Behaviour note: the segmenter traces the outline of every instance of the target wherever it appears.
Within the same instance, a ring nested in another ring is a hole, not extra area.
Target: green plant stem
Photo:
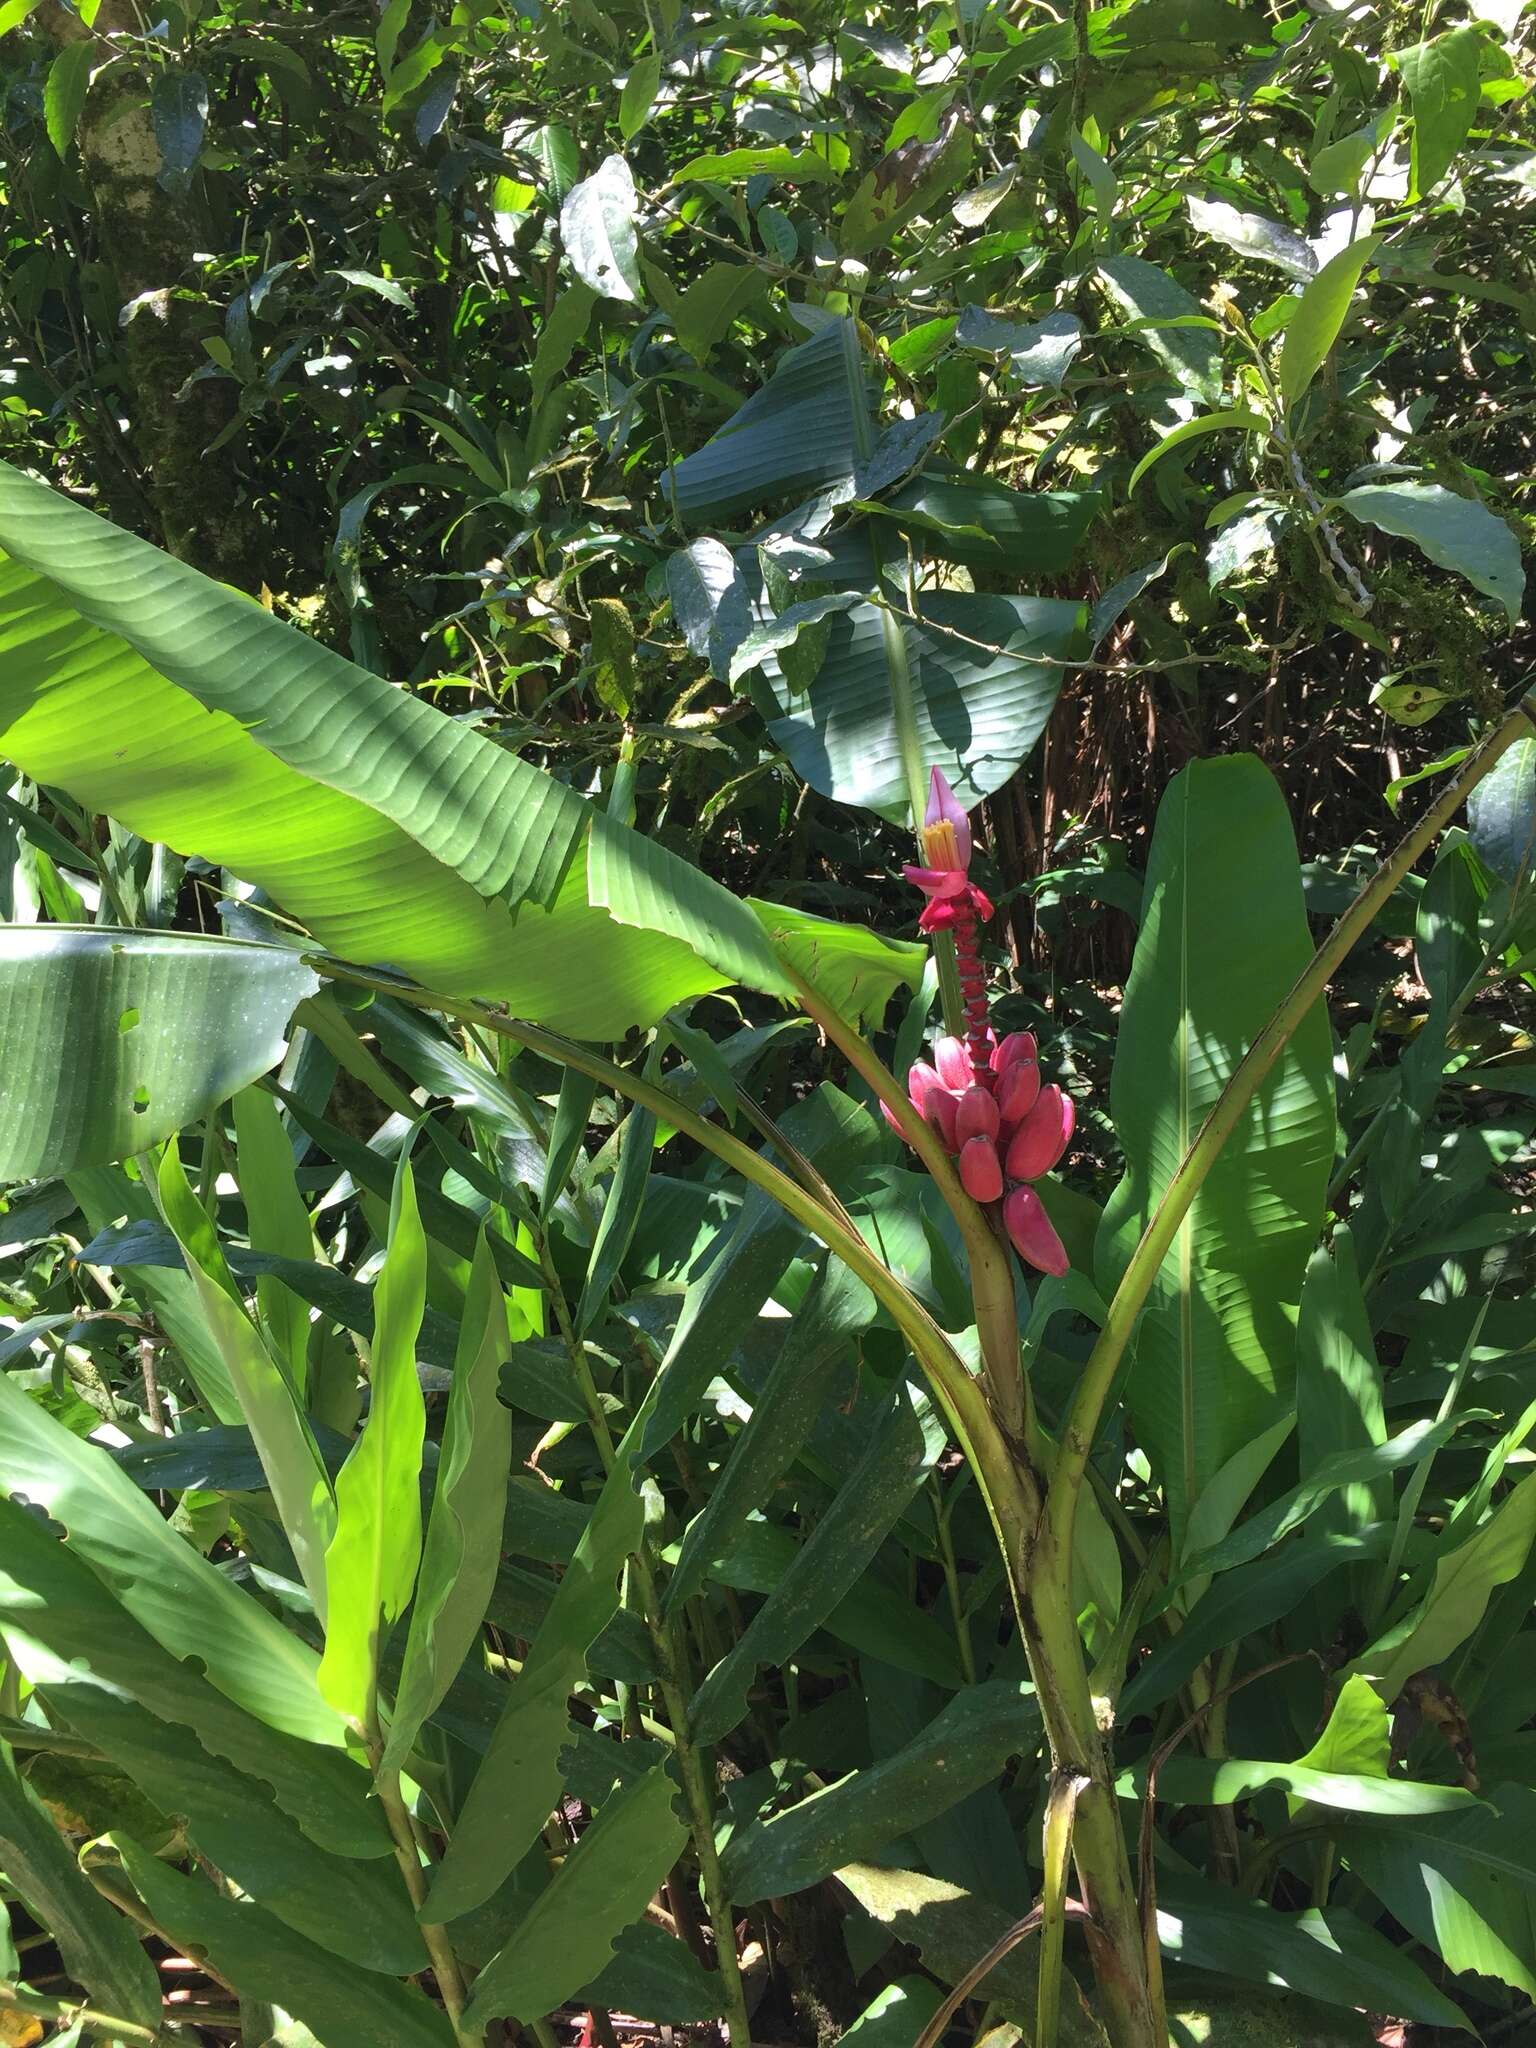
[[[1365,884],[1313,956],[1232,1075],[1174,1173],[1127,1266],[1079,1384],[1065,1423],[1041,1541],[1057,1584],[1067,1586],[1077,1499],[1102,1414],[1134,1327],[1164,1261],[1212,1165],[1304,1017],[1323,994],[1329,980],[1422,853],[1460,809],[1468,794],[1509,747],[1536,727],[1536,697],[1526,697],[1472,753],[1457,776]]]
[[[412,1904],[418,1915],[428,1895],[412,1820],[402,1795],[398,1770],[381,1768],[384,1740],[376,1723],[360,1731],[373,1775],[374,1786],[394,1844],[395,1857]],[[444,1925],[420,1920],[421,1931],[441,1998],[460,2048],[480,2048],[484,2033],[465,2027],[462,2019],[466,2002],[465,1984]]]
[[[102,2012],[83,2004],[35,1993],[8,1982],[0,1982],[0,2010],[17,2010],[43,2020],[55,2021],[62,2025],[79,2024],[87,2027],[101,2039],[150,2044],[150,2048],[164,2039],[163,2031],[146,2027],[114,2015]]]

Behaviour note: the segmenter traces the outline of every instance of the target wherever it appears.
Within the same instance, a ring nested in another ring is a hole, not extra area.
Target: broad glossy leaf
[[[99,2006],[145,2028],[158,2030],[162,2013],[158,1977],[134,1927],[94,1891],[44,1808],[18,1775],[12,1751],[0,1742],[0,1862],[9,1884],[26,1902],[39,1925],[56,1944],[68,1973],[86,1987]]]
[[[501,1884],[535,1840],[559,1797],[569,1695],[586,1674],[586,1652],[618,1607],[620,1572],[643,1535],[643,1511],[629,1464],[651,1403],[645,1402],[617,1450],[613,1469],[593,1510],[518,1677],[514,1681],[486,1753],[471,1784],[424,1910],[431,1919],[447,1921],[482,1903]]]
[[[1102,501],[1093,491],[1015,491],[988,479],[924,473],[877,508],[899,528],[907,526],[917,550],[975,568],[1016,575],[1030,581],[1059,576],[1068,569]]]
[[[759,1666],[783,1664],[850,1591],[948,1442],[941,1422],[930,1413],[920,1421],[905,1385],[899,1385],[885,1414],[874,1426],[865,1452],[823,1513],[780,1582],[693,1696],[691,1719],[694,1740],[708,1745],[730,1731],[747,1711],[749,1686]]]
[[[161,1862],[126,1834],[111,1836],[134,1886],[155,1920],[187,1953],[207,1955],[217,1972],[245,1998],[279,2007],[300,2019],[327,2048],[453,2048],[454,2036],[445,2015],[417,1989],[347,1963],[256,1905],[233,1900],[201,1878],[191,1879]]]
[[[1351,1869],[1415,1937],[1440,1954],[1452,1971],[1471,1971],[1500,1980],[1529,1997],[1536,1997],[1536,1794],[1527,1786],[1505,1783],[1488,1794],[1489,1804],[1461,1813],[1388,1820],[1358,1817],[1339,1830],[1339,1846]]]
[[[692,653],[709,662],[711,671],[723,679],[728,673],[731,653],[752,628],[753,618],[749,592],[734,555],[721,541],[703,537],[668,558],[667,579],[674,617]]]
[[[1148,1218],[1224,1085],[1311,953],[1292,831],[1282,798],[1268,770],[1249,756],[1195,762],[1175,778],[1161,804],[1149,860],[1143,920],[1125,1000],[1111,1089],[1112,1111],[1128,1167],[1106,1210],[1097,1251],[1099,1289],[1107,1301]],[[1128,1388],[1128,1407],[1169,1498],[1177,1546],[1199,1492],[1234,1452],[1275,1423],[1294,1398],[1294,1315],[1334,1156],[1331,1054],[1326,1017],[1320,1003],[1307,1015],[1207,1176],[1154,1285]]]
[[[1163,1953],[1171,1959],[1252,1982],[1288,1988],[1351,2010],[1362,2005],[1440,2026],[1465,2028],[1464,2017],[1411,1959],[1384,1936],[1341,1907],[1290,1914],[1234,1895],[1230,1890],[1190,1874],[1159,1875],[1157,1925]]]
[[[1409,94],[1413,115],[1412,166],[1414,193],[1425,198],[1440,184],[1470,130],[1478,109],[1483,38],[1477,27],[1469,25],[1442,32],[1431,40],[1398,52],[1396,62]]]
[[[198,1659],[213,1685],[273,1727],[321,1744],[340,1744],[345,1731],[318,1691],[316,1653],[177,1535],[101,1447],[79,1440],[0,1373],[0,1488],[42,1507],[64,1529],[64,1542],[113,1592],[119,1602],[174,1656]]]
[[[661,1764],[615,1791],[520,1922],[509,1941],[478,1976],[465,2021],[471,2030],[505,2014],[528,2022],[554,2009],[608,1962],[616,1935],[641,1915],[681,1851],[688,1833],[676,1810],[678,1788],[666,1764]]]
[[[1474,588],[1502,604],[1513,627],[1520,615],[1526,585],[1519,544],[1510,526],[1475,497],[1464,496],[1440,484],[1408,481],[1356,486],[1337,501],[1351,515],[1390,534],[1411,540],[1431,561],[1464,577]]]
[[[464,1308],[440,1456],[401,1676],[396,1690],[385,1757],[386,1766],[401,1766],[422,1724],[443,1699],[479,1634],[498,1565],[512,1447],[511,1414],[498,1397],[499,1377],[509,1349],[507,1312],[498,1274],[483,1236],[477,1246]]]
[[[517,1012],[586,1036],[611,1037],[721,983],[721,972],[686,942],[632,922],[659,912],[667,924],[778,989],[781,981],[752,918],[725,890],[653,842],[604,820],[599,886],[590,894],[582,839],[594,814],[575,792],[437,709],[357,668],[256,605],[1,464],[0,468],[0,630],[0,753],[148,838],[200,853],[259,884],[343,959],[385,962],[435,987],[507,1001]]]
[[[593,174],[571,188],[562,202],[560,216],[561,238],[567,257],[580,281],[602,297],[632,303],[643,298],[636,225],[638,199],[632,173],[622,155],[609,155]]]
[[[1279,390],[1286,407],[1293,406],[1306,391],[1332,349],[1346,320],[1359,279],[1378,248],[1380,237],[1367,236],[1341,250],[1329,260],[1303,290],[1298,305],[1286,325],[1278,373]]]
[[[777,904],[749,898],[750,908],[764,925],[777,959],[814,987],[838,1013],[870,1030],[880,1025],[892,994],[900,988],[916,991],[926,967],[926,947],[888,938],[863,926],[844,924]]]
[[[1168,325],[1163,323],[1209,318],[1198,302],[1166,272],[1132,254],[1099,257],[1097,270],[1115,304],[1127,318],[1148,324],[1139,327],[1136,338],[1156,355],[1180,385],[1214,405],[1219,398],[1223,380],[1219,337],[1205,326]]]
[[[919,620],[899,619],[866,603],[831,620],[827,653],[808,697],[797,694],[769,657],[764,674],[779,715],[768,719],[768,732],[801,777],[823,794],[903,822],[908,814],[908,788],[892,706],[891,663],[904,661],[912,680],[920,756],[943,770],[965,803],[973,805],[1007,781],[1044,731],[1059,692],[1064,666],[1079,650],[1083,608],[1059,599],[941,593],[922,594]]]
[[[1222,200],[1202,198],[1192,194],[1185,197],[1191,223],[1197,232],[1217,238],[1240,255],[1275,266],[1291,277],[1306,282],[1317,270],[1317,259],[1306,239],[1294,230],[1264,215],[1246,212]]]
[[[850,485],[871,439],[866,378],[857,333],[851,320],[836,320],[780,358],[771,377],[704,446],[674,466],[667,486],[679,515],[691,524],[733,517],[775,497],[803,497],[837,482]]]
[[[999,1779],[1011,1757],[1031,1752],[1040,1740],[1039,1712],[1028,1689],[996,1680],[967,1687],[904,1748],[733,1834],[723,1856],[723,1873],[731,1897],[743,1904],[807,1889],[847,1863],[875,1857],[890,1843],[948,1811],[974,1791]]]
[[[1468,800],[1468,833],[1479,856],[1500,880],[1514,888],[1529,885],[1536,862],[1536,738],[1525,738],[1509,749],[1479,783]]]
[[[289,1018],[298,1002],[319,986],[315,975],[289,949],[168,933],[37,924],[0,926],[0,1036],[7,1053],[0,1079],[0,1180],[10,1181],[97,1165],[144,1151],[208,1111],[283,1059]]]
[[[1234,408],[1202,415],[1182,423],[1158,439],[1154,446],[1137,463],[1128,482],[1127,489],[1133,489],[1140,479],[1168,453],[1194,440],[1216,432],[1237,430],[1267,434],[1270,424],[1263,416],[1245,408]]]
[[[402,1154],[392,1196],[385,1261],[374,1290],[375,1322],[368,1358],[371,1401],[363,1429],[335,1483],[335,1530],[325,1555],[326,1643],[319,1673],[320,1688],[340,1714],[365,1727],[373,1721],[382,1640],[410,1600],[422,1547],[419,1479],[425,1431],[425,1406],[415,1361],[415,1346],[425,1302],[427,1246],[417,1207],[410,1158]]]

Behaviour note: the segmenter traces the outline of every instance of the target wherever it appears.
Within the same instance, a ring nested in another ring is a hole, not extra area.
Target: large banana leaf
[[[1310,954],[1295,844],[1283,800],[1270,773],[1252,756],[1196,761],[1174,779],[1159,809],[1147,875],[1145,914],[1126,994],[1111,1087],[1111,1111],[1126,1156],[1127,1172],[1106,1208],[1097,1248],[1098,1282],[1107,1299],[1185,1151],[1235,1068]],[[1275,1423],[1294,1398],[1295,1320],[1307,1259],[1321,1221],[1334,1144],[1330,1041],[1322,1004],[1311,1009],[1208,1174],[1157,1279],[1141,1330],[1127,1397],[1135,1427],[1165,1488],[1178,1544],[1200,1491],[1232,1455]]]
[[[96,927],[0,925],[0,1039],[7,1051],[0,1077],[0,1181],[73,1170],[142,1151],[250,1082],[283,1058],[286,1025],[296,1003],[319,984],[291,950],[236,941]]]
[[[575,791],[454,719],[346,661],[254,604],[3,464],[0,468],[0,756],[148,837],[203,856],[256,883],[340,957],[385,964],[448,992],[502,1000],[518,1013],[585,1037],[610,1037],[730,980],[783,995],[788,987],[760,920],[726,890],[660,846],[605,819],[588,861],[593,811]],[[913,950],[907,980],[920,973],[921,955]]]
[[[704,446],[675,465],[668,483],[678,515],[691,523],[730,518],[775,497],[802,497],[837,483],[851,484],[855,470],[869,451],[868,397],[858,337],[852,320],[834,320],[782,358],[771,377]]]
[[[890,664],[904,662],[910,677],[919,747],[924,763],[941,767],[965,803],[974,804],[1007,781],[1039,739],[1055,705],[1066,660],[1076,652],[1084,617],[1082,606],[1068,601],[1018,596],[933,593],[920,598],[921,622],[900,621],[867,602],[830,619],[826,654],[809,692],[796,692],[771,654],[763,664],[773,710],[767,730],[802,778],[838,801],[865,806],[901,822],[908,816],[908,797],[894,706]]]

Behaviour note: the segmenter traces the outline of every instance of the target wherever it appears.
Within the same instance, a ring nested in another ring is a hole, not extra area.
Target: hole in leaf
[[[150,1092],[145,1085],[141,1084],[134,1090],[133,1103],[133,1110],[135,1114],[142,1114],[146,1112],[150,1104]]]
[[[125,1035],[137,1027],[141,1020],[141,1013],[136,1007],[124,1008],[119,1017],[118,1028],[120,1035]]]

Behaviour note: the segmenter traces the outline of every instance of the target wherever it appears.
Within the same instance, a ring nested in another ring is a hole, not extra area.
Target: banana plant
[[[502,2017],[533,2022],[595,1978],[688,1842],[702,1880],[732,2048],[751,2041],[731,1908],[742,1865],[721,1857],[707,1747],[784,1635],[747,1636],[690,1697],[675,1610],[647,1525],[642,1472],[701,1400],[719,1353],[709,1316],[728,1283],[701,1282],[698,1343],[681,1334],[616,1440],[583,1337],[635,1225],[658,1132],[675,1132],[717,1159],[757,1203],[746,1238],[780,1213],[829,1256],[816,1311],[838,1329],[834,1265],[878,1303],[919,1371],[928,1412],[899,1387],[856,1472],[855,1502],[894,1500],[952,1434],[974,1473],[999,1550],[1050,1762],[1042,1902],[1009,1937],[1038,1933],[1036,2037],[1063,2039],[1063,1928],[1071,1916],[1087,1936],[1098,2019],[1114,2048],[1158,2048],[1168,2038],[1151,1859],[1134,1874],[1119,1814],[1112,1703],[1079,1626],[1095,1508],[1089,1462],[1123,1371],[1173,1505],[1173,1588],[1189,1611],[1263,1469],[1250,1452],[1284,1421],[1290,1311],[1302,1298],[1335,1145],[1322,990],[1402,877],[1536,716],[1522,704],[1491,731],[1314,953],[1306,945],[1295,856],[1277,792],[1256,762],[1196,762],[1164,799],[1114,1091],[1129,1168],[1097,1243],[1101,1332],[1054,1430],[1043,1423],[1021,1345],[1020,1266],[1059,1285],[1070,1267],[1048,1176],[1071,1135],[1071,1108],[1024,1037],[994,1034],[976,937],[991,908],[970,875],[977,764],[959,796],[937,761],[913,808],[924,931],[954,954],[958,1026],[898,1076],[870,1041],[891,992],[920,982],[923,951],[731,894],[543,772],[14,471],[0,476],[0,752],[34,780],[262,889],[283,942],[263,947],[96,927],[89,935],[37,926],[0,958],[0,999],[23,1030],[0,1173],[92,1169],[133,1154],[138,1220],[164,1233],[209,1346],[209,1403],[243,1419],[306,1603],[309,1637],[290,1633],[175,1534],[124,1476],[2,1377],[5,1556],[0,1625],[18,1672],[48,1707],[155,1785],[232,1892],[195,1885],[120,1825],[104,1886],[254,1999],[303,2002],[322,2039],[384,2038],[474,2044]],[[286,1011],[298,1004],[402,1120],[393,1173],[358,1146],[347,1164],[376,1205],[385,1255],[366,1322],[372,1405],[337,1470],[317,1422],[301,1328],[279,1291],[304,1277],[307,1227],[281,1194],[272,1106],[236,1113],[236,1140],[275,1255],[254,1317],[170,1132],[274,1064]],[[715,1103],[744,1110],[768,1138],[759,1151],[658,1064],[622,1065],[597,1046],[701,993],[737,985],[809,1018],[913,1151],[963,1249],[974,1357],[898,1272],[809,1150],[723,1077],[700,1070]],[[597,1083],[631,1104],[575,1314],[552,1281],[541,1205],[512,1201],[484,1160],[452,1144],[442,1159],[511,1223],[451,1240],[459,1299],[447,1427],[423,1532],[424,1414],[415,1360],[432,1329],[431,1183],[412,1153],[441,1138],[335,1005],[372,996],[392,1057],[411,1045],[434,1095],[471,1087],[514,1123],[516,1095],[422,1033],[431,1014],[517,1045],[567,1074],[542,1202],[557,1201]],[[606,1478],[461,1799],[437,1782],[418,1740],[479,1633],[506,1472],[493,1388],[508,1346],[542,1325],[546,1295],[570,1398],[598,1441]],[[592,1792],[599,1818],[487,1953],[472,1917],[516,1885],[565,1781],[569,1697],[631,1596],[676,1751]],[[136,2041],[156,2023],[142,1974],[38,1848],[38,1812],[0,1769],[0,1840],[24,1887],[58,1884],[81,1978]],[[1429,1637],[1441,1640],[1461,1555],[1418,1612],[1369,1647],[1359,1677],[1390,1692]],[[1530,1481],[1467,1536],[1487,1581],[1529,1517]],[[69,1004],[114,1054],[87,1069],[39,1039]],[[199,1798],[154,1775],[159,1725],[187,1771],[208,1765]],[[898,692],[895,754],[910,762],[928,740]],[[146,1017],[181,1006],[151,1065],[135,1055]],[[1264,913],[1222,875],[1239,840]],[[338,1969],[334,1946],[362,1920],[369,1953]],[[402,1664],[390,1664],[391,1626],[410,1610]],[[284,1846],[273,1873],[260,1813]],[[9,1495],[45,1508],[60,1540]],[[446,1845],[424,1854],[425,1815]]]

